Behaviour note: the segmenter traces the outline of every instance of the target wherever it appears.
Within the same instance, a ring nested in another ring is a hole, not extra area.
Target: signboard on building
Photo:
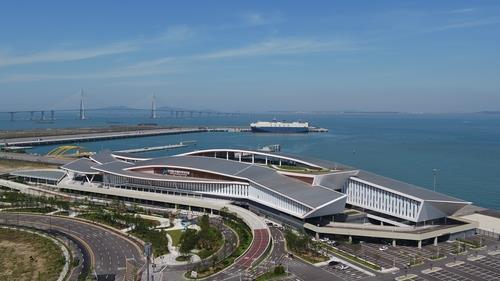
[[[189,171],[177,170],[172,169],[168,169],[167,172],[168,175],[177,176],[179,176],[186,177],[190,175],[190,172]]]

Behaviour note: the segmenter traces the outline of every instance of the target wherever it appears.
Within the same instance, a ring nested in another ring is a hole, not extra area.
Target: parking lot
[[[453,268],[460,271],[475,277],[480,278],[484,280],[500,280],[500,273],[491,271],[491,270],[481,267],[475,265],[468,262],[460,265],[454,266]]]
[[[404,273],[412,274],[411,280],[418,281],[437,281],[441,280],[448,281],[464,281],[469,280],[500,281],[500,254],[493,253],[500,245],[499,241],[476,236],[471,239],[480,240],[486,246],[476,249],[468,245],[461,242],[460,245],[466,249],[466,252],[458,255],[455,254],[459,242],[441,242],[436,246],[432,244],[425,245],[421,248],[414,246],[403,245],[399,244],[395,247],[386,243],[379,243],[362,241],[358,244],[341,243],[335,248],[354,255],[387,269],[392,268],[394,264],[399,270],[392,276],[388,274],[377,275],[376,277],[371,277],[364,273],[353,269],[339,269],[334,266],[323,266],[322,269],[343,280],[351,281],[356,280],[384,280],[392,280],[396,277],[401,277]],[[422,263],[408,268],[408,263],[415,262],[415,258]],[[454,261],[458,261],[463,262],[452,267],[448,266]],[[432,266],[441,268],[440,270],[428,272]],[[438,254],[444,258],[437,260],[431,260]]]
[[[457,242],[443,242],[438,244],[438,246],[431,245],[427,245],[421,248],[411,246],[399,245],[395,247],[382,244],[363,242],[358,245],[342,244],[337,247],[339,249],[352,254],[355,254],[363,259],[376,264],[384,268],[390,268],[394,266],[401,268],[403,268],[411,262],[415,262],[416,259],[426,263],[432,262],[432,257],[436,256],[439,251],[439,256],[444,256],[450,258],[456,256],[452,253],[457,250]],[[491,257],[485,260],[487,264],[495,264],[495,258]],[[466,247],[467,251],[471,254],[475,254],[475,250],[473,250],[468,246],[463,245]]]
[[[361,280],[365,278],[369,277],[369,275],[350,267],[346,269],[340,269],[336,266],[332,266],[328,265],[321,268],[340,278],[347,281]]]
[[[454,273],[444,269],[437,271],[427,274],[430,276],[438,280],[449,281],[470,281],[472,280],[468,278]]]
[[[500,270],[500,259],[495,258],[491,257],[488,256],[477,261],[475,262],[478,263],[482,266],[486,267],[495,271],[496,271]]]

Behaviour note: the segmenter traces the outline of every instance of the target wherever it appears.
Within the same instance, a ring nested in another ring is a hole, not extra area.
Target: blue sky
[[[84,89],[90,107],[120,105],[147,107],[154,91],[160,106],[238,111],[297,110],[348,110],[434,112],[466,112],[484,110],[500,110],[500,1],[161,1],[0,1],[0,110],[52,108],[77,108],[79,88]]]

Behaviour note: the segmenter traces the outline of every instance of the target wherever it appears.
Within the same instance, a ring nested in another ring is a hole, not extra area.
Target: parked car
[[[380,251],[384,251],[388,249],[388,246],[384,245],[380,247],[379,248]]]
[[[340,262],[336,261],[331,261],[327,264],[330,266],[336,266],[340,264]]]
[[[349,268],[350,267],[344,264],[341,264],[336,267],[341,270],[345,270]]]
[[[327,243],[332,246],[337,246],[340,244],[336,241],[330,240],[332,241],[328,241]]]

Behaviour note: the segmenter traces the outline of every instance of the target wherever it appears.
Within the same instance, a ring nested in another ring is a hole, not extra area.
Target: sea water
[[[316,133],[292,135],[241,133],[203,133],[135,138],[83,143],[79,144],[92,151],[104,149],[119,150],[123,149],[158,146],[192,140],[196,141],[195,145],[175,150],[150,152],[144,155],[157,157],[179,153],[195,149],[232,147],[254,149],[271,144],[280,144],[283,152],[309,156],[335,161],[428,188],[433,190],[433,169],[437,169],[437,178],[436,191],[466,200],[483,207],[500,209],[500,115],[490,114],[343,114],[321,115],[283,115],[275,116],[270,114],[252,115],[173,118],[166,113],[158,119],[152,120],[140,113],[135,112],[124,114],[99,112],[85,120],[77,120],[76,115],[60,116],[52,123],[42,123],[26,120],[9,121],[0,119],[0,129],[7,130],[52,127],[72,127],[122,125],[154,122],[161,125],[196,126],[248,126],[250,122],[270,120],[276,117],[281,120],[293,121],[298,120],[309,121],[311,125],[329,129],[329,133]],[[57,146],[35,147],[31,152],[43,154]]]

